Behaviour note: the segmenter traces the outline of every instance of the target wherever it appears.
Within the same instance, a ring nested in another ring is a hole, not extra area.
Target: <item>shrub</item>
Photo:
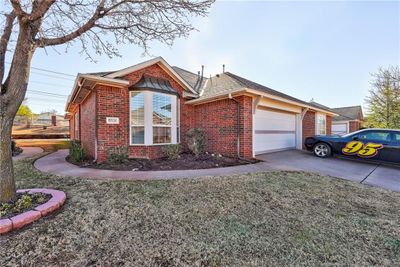
[[[174,160],[180,158],[181,148],[180,144],[170,144],[172,145],[167,145],[162,148],[162,153],[163,151],[164,156],[171,160]]]
[[[82,162],[86,157],[85,152],[79,141],[75,140],[70,143],[69,155],[73,161],[78,162]]]
[[[128,156],[128,148],[125,146],[119,146],[112,148],[107,151],[107,160],[109,163],[116,164],[121,164],[127,162],[129,157]]]
[[[23,150],[19,147],[17,147],[16,143],[13,139],[11,142],[11,144],[12,156],[16,156],[20,154],[20,152],[21,154]]]
[[[31,207],[32,205],[32,197],[28,195],[23,195],[21,198],[16,201],[13,212],[20,212]]]
[[[188,147],[191,152],[197,156],[198,156],[203,153],[204,153],[206,144],[206,138],[205,134],[203,130],[198,128],[192,128],[186,133]]]

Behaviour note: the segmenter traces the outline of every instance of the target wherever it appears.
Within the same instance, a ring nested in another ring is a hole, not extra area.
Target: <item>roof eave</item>
[[[330,111],[314,107],[315,106],[308,105],[298,102],[290,100],[263,92],[256,90],[248,88],[242,88],[240,89],[226,92],[208,97],[191,100],[186,102],[188,104],[192,104],[196,105],[208,102],[214,101],[220,99],[229,97],[229,95],[244,93],[251,94],[249,95],[261,96],[280,101],[286,103],[291,104],[302,107],[308,108],[316,111],[323,112],[329,115],[335,116],[339,115]]]
[[[71,105],[74,104],[76,97],[79,93],[83,86],[85,81],[90,81],[94,83],[94,85],[101,84],[102,84],[115,87],[124,87],[129,85],[129,81],[102,77],[94,75],[84,74],[78,73],[78,74],[75,80],[72,92],[68,97],[65,111],[70,112]]]

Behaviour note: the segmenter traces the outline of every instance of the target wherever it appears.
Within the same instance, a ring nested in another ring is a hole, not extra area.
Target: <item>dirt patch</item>
[[[248,160],[230,157],[226,157],[214,154],[204,154],[197,157],[192,154],[185,153],[180,155],[179,159],[172,160],[165,158],[151,160],[145,159],[130,159],[120,163],[112,163],[108,162],[100,163],[96,163],[88,161],[80,162],[75,162],[69,157],[67,157],[67,161],[78,166],[92,168],[109,170],[140,171],[149,171],[172,170],[204,169],[226,167],[257,163],[260,161],[255,159],[251,160]]]

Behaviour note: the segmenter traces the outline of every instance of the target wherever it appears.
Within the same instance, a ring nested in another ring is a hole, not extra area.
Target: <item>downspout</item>
[[[233,100],[236,104],[237,108],[237,141],[237,157],[240,158],[241,158],[240,153],[240,106],[239,101],[233,98],[231,94],[229,94],[229,99]]]

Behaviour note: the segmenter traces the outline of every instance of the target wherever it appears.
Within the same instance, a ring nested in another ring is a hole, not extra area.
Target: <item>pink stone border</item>
[[[17,190],[17,193],[22,193],[26,192],[31,193],[41,193],[48,194],[52,195],[51,199],[47,202],[21,214],[5,219],[0,219],[0,235],[11,231],[15,229],[18,229],[39,219],[56,210],[61,207],[64,203],[66,199],[66,194],[62,191],[52,189],[40,188],[33,189],[25,189]]]

